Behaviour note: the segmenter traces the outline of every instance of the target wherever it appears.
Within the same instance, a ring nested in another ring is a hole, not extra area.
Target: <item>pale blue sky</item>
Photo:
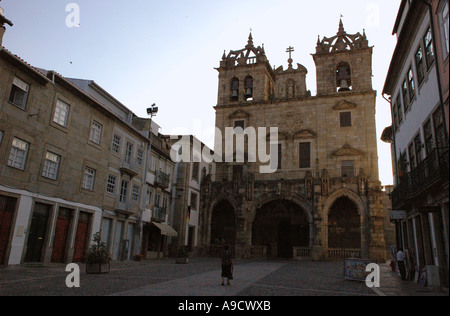
[[[213,67],[218,67],[224,50],[229,51],[243,48],[246,44],[251,27],[255,46],[265,45],[266,53],[272,66],[287,66],[286,47],[295,46],[294,63],[300,63],[308,69],[307,87],[314,95],[316,90],[315,66],[311,56],[314,52],[318,35],[330,37],[336,34],[341,13],[346,31],[351,34],[365,30],[370,44],[374,46],[373,69],[373,88],[378,91],[377,108],[377,133],[379,139],[384,128],[391,123],[389,105],[381,96],[383,86],[396,41],[392,31],[401,0],[369,1],[365,0],[315,1],[285,0],[168,0],[164,1],[140,0],[121,1],[111,0],[76,0],[72,1],[52,0],[2,0],[0,4],[5,10],[5,16],[15,24],[12,28],[8,27],[3,43],[6,48],[34,66],[56,71],[66,77],[94,80],[139,116],[146,117],[146,108],[155,102],[161,110],[155,120],[162,128],[162,132],[168,134],[180,129],[193,133],[208,145],[213,146],[212,129],[215,125],[215,112],[213,108],[217,102],[218,73]],[[392,184],[392,171],[389,145],[379,141],[378,149],[379,153],[380,177],[383,184]],[[72,2],[80,5],[80,27],[70,29],[66,24],[66,5]]]

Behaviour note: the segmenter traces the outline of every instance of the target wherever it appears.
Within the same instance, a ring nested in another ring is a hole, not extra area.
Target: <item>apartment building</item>
[[[394,175],[394,189],[392,193],[392,207],[400,217],[396,216],[397,247],[404,248],[407,255],[409,277],[416,280],[426,273],[429,285],[448,285],[448,256],[449,238],[448,219],[449,215],[448,158],[448,1],[405,0],[401,2],[393,33],[397,38],[397,42],[383,91],[383,95],[387,96],[391,106],[392,118],[392,125],[383,132],[383,139],[391,144]],[[447,80],[441,80],[446,72]]]
[[[0,265],[9,265],[40,262],[79,262],[83,260],[94,234],[100,231],[114,260],[128,260],[142,252],[142,244],[148,245],[144,227],[157,219],[158,225],[167,223],[167,216],[162,216],[171,197],[171,179],[174,164],[170,162],[167,145],[159,133],[159,127],[149,119],[139,118],[125,106],[92,80],[66,78],[56,72],[33,67],[1,46],[0,51],[0,251]],[[177,235],[174,231],[161,226],[159,233]],[[154,197],[161,196],[158,202],[152,202]],[[150,151],[150,134],[153,145]],[[2,31],[5,20],[2,15]]]
[[[165,137],[158,132],[159,128],[157,125],[156,128],[152,128],[152,139],[151,152],[147,174],[147,185],[145,201],[145,212],[143,216],[143,226],[142,253],[145,258],[152,259],[167,257],[169,253],[169,242],[171,238],[178,236],[178,231],[174,229],[171,220],[171,206],[174,201],[172,195],[175,179],[175,163],[171,159],[170,152],[171,148],[169,143]]]
[[[192,135],[171,136],[165,136],[171,145],[173,158],[177,162],[175,167],[176,171],[174,180],[173,197],[173,205],[171,223],[178,233],[178,238],[172,239],[170,249],[174,254],[179,246],[186,246],[188,251],[194,255],[206,255],[198,250],[199,242],[199,235],[200,225],[204,225],[208,222],[203,218],[207,212],[202,207],[201,198],[207,196],[207,192],[202,191],[202,184],[215,178],[215,163],[206,161],[201,153],[206,152],[211,155],[213,151],[196,137]]]

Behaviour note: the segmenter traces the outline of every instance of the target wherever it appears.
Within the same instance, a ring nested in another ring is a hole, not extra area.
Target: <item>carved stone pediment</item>
[[[356,104],[349,102],[345,100],[338,102],[333,108],[333,109],[338,111],[343,110],[347,110],[356,108],[357,106]]]
[[[251,115],[250,113],[242,110],[237,110],[228,116],[229,119],[240,119],[240,118],[244,119],[248,119]]]
[[[317,136],[318,135],[314,132],[308,129],[303,129],[305,130],[301,130],[293,134],[293,138],[296,139],[305,139],[316,138]]]
[[[332,156],[336,157],[349,156],[361,156],[361,157],[365,156],[365,153],[359,150],[354,148],[348,144],[345,144],[345,145],[332,153]]]
[[[278,135],[278,140],[282,140],[285,141],[290,139],[291,137],[291,135],[289,133],[285,132],[280,132],[279,130]],[[271,135],[270,133],[266,135],[266,141],[270,142],[271,140]]]

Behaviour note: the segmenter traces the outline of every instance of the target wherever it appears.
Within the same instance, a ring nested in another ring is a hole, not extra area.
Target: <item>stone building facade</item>
[[[199,216],[203,211],[200,206],[201,194],[201,184],[208,178],[214,177],[215,170],[215,166],[214,162],[206,162],[202,157],[202,152],[206,151],[212,152],[207,146],[193,135],[174,135],[165,137],[170,143],[173,156],[172,159],[177,162],[175,167],[173,195],[170,225],[176,230],[178,234],[177,238],[172,238],[170,250],[172,255],[176,255],[176,252],[180,246],[185,246],[188,252],[193,256],[198,255],[198,248]]]
[[[152,257],[151,252],[159,252],[167,242],[167,235],[176,236],[176,232],[168,226],[168,210],[171,194],[174,165],[170,158],[170,146],[159,133],[159,128],[149,119],[138,117],[92,80],[72,79],[66,78],[56,72],[33,67],[0,45],[0,265],[15,265],[27,263],[66,263],[83,261],[95,233],[100,232],[113,260],[128,260],[139,254]],[[0,27],[4,29],[4,18],[0,14]]]
[[[262,46],[255,47],[251,33],[246,48],[224,54],[218,70],[219,74],[218,103],[216,107],[216,127],[224,136],[228,127],[235,128],[235,134],[244,134],[244,145],[235,147],[231,155],[224,144],[216,144],[215,153],[223,158],[216,166],[215,179],[209,178],[202,186],[201,209],[205,210],[200,216],[199,246],[206,253],[215,254],[224,242],[233,245],[237,257],[262,257],[309,258],[316,260],[335,260],[354,256],[383,261],[386,257],[384,232],[385,198],[379,181],[375,113],[376,92],[372,87],[372,50],[364,33],[347,34],[340,20],[338,34],[318,41],[314,58],[317,75],[317,96],[312,96],[306,85],[307,69],[298,63],[295,67],[290,54],[288,68],[272,68]],[[265,127],[268,135],[261,136],[269,144],[257,144],[277,158],[277,171],[273,173],[261,173],[261,166],[268,165],[255,158],[251,128],[258,130]],[[278,128],[278,140],[271,139],[269,132],[271,127]]]

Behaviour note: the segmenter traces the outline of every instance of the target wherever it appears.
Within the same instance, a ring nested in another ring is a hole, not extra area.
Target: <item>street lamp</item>
[[[156,104],[152,104],[150,108],[147,108],[147,114],[150,115],[151,118],[157,114],[159,109],[158,108],[157,106],[156,108]],[[151,126],[150,127],[151,129]]]
[[[148,166],[149,160],[151,156],[152,136],[152,119],[158,112],[158,108],[154,102],[147,110],[147,113],[150,117],[149,127],[148,142],[146,157],[145,164],[145,168],[143,176],[144,181],[143,182],[142,187],[146,192],[148,187],[147,181],[148,173]],[[142,220],[142,210],[139,219],[138,224],[139,240],[137,243],[139,246],[141,243],[141,236],[143,223]],[[141,207],[143,207],[144,202],[144,195],[141,195]],[[142,252],[142,249],[138,250]]]

